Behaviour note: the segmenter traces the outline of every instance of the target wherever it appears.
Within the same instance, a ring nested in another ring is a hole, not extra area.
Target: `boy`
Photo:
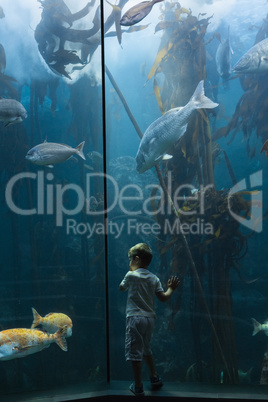
[[[158,389],[163,385],[161,379],[157,374],[151,349],[150,344],[156,317],[154,305],[154,295],[156,295],[160,301],[164,302],[168,300],[179,284],[179,280],[176,276],[172,276],[168,281],[168,289],[164,292],[159,278],[147,269],[152,259],[152,252],[149,246],[144,243],[139,243],[129,249],[128,253],[130,270],[125,276],[119,286],[122,291],[128,290],[128,294],[126,310],[126,328],[125,351],[126,360],[131,360],[134,379],[135,383],[130,385],[130,391],[137,396],[144,396],[142,380],[142,359],[144,358],[149,370],[152,389]]]

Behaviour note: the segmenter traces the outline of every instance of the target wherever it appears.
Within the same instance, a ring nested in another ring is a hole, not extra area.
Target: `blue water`
[[[0,93],[1,97],[16,98],[26,107],[28,117],[23,122],[6,126],[0,121],[1,211],[1,237],[0,330],[32,327],[32,306],[43,316],[51,312],[65,313],[73,320],[73,335],[67,339],[68,352],[64,352],[54,344],[43,351],[23,358],[0,362],[1,395],[86,383],[94,388],[96,383],[107,381],[107,366],[112,380],[131,380],[131,371],[124,358],[125,305],[126,295],[119,292],[118,286],[128,269],[127,249],[139,242],[147,242],[152,248],[154,257],[150,269],[159,276],[165,289],[170,275],[178,274],[183,284],[168,304],[156,304],[158,318],[152,343],[157,369],[165,381],[219,383],[222,376],[228,384],[226,370],[213,341],[211,329],[186,255],[180,253],[180,237],[171,233],[163,235],[153,214],[150,201],[152,189],[158,188],[156,195],[162,194],[154,167],[140,176],[136,170],[135,157],[141,140],[107,74],[103,93],[101,52],[99,45],[88,63],[67,64],[66,70],[72,79],[54,71],[41,54],[34,33],[42,18],[42,11],[54,7],[56,13],[60,5],[56,0],[46,7],[37,1],[4,0],[0,3],[5,15],[0,21],[0,35],[6,58],[6,67],[0,57]],[[222,228],[216,227],[219,231],[202,255],[198,241],[205,247],[207,238],[188,235],[187,239],[201,279],[205,299],[228,361],[232,360],[221,336],[221,326],[233,329],[232,347],[238,360],[234,370],[247,371],[252,368],[251,375],[245,379],[240,376],[240,383],[260,384],[262,364],[267,342],[264,330],[253,337],[252,317],[263,324],[267,318],[266,242],[268,231],[266,219],[268,186],[266,178],[267,158],[259,152],[267,135],[265,128],[258,138],[254,127],[248,142],[240,127],[231,142],[232,133],[217,139],[220,151],[213,168],[215,190],[227,192],[234,186],[222,152],[226,151],[237,181],[245,180],[247,191],[259,189],[262,199],[258,204],[262,228],[259,232],[240,223],[239,233],[247,238],[238,256],[243,256],[228,267],[228,260],[224,278],[217,275],[218,266],[209,265],[212,257],[219,264],[218,255],[228,256],[228,249],[241,240],[232,230],[226,237],[234,242],[222,243]],[[229,24],[232,50],[232,67],[253,44],[267,12],[267,5],[262,1],[199,2],[192,1],[180,6],[192,10],[192,15],[200,19],[212,16],[203,40],[206,44],[206,82],[216,79],[218,110],[208,121],[212,136],[230,121],[244,92],[238,79],[232,73],[227,88],[215,74],[214,62],[218,41],[213,35],[220,33],[224,39]],[[165,2],[154,6],[152,11],[140,24],[149,26],[142,30],[123,34],[120,46],[115,35],[104,39],[104,61],[111,73],[142,133],[161,115],[153,87],[153,79],[146,80],[161,47],[162,31],[154,32],[155,27],[162,19]],[[84,140],[84,161],[76,155],[52,168],[33,164],[24,158],[32,147],[45,141],[62,143],[74,148]],[[173,148],[173,161],[180,160],[183,166],[160,164],[163,176],[170,170],[173,188],[187,160],[179,159],[181,147]],[[180,83],[175,78],[179,63],[168,73],[155,74],[161,92],[166,79],[170,85],[169,102]],[[58,16],[65,29],[91,29],[98,4],[97,0],[91,12],[71,25]],[[81,57],[82,43],[66,41],[64,47]],[[65,2],[73,13],[83,9],[87,1]],[[181,178],[182,182],[199,188],[201,184],[196,175]],[[262,171],[262,182],[250,182],[250,175]],[[173,216],[165,203],[162,219]],[[105,21],[111,13],[111,6],[104,3]],[[231,311],[225,311],[225,305],[215,305],[226,298]],[[212,98],[215,94],[208,83],[206,94]],[[193,77],[191,85],[194,89],[200,78]],[[243,194],[246,201],[257,194]],[[252,113],[260,107],[252,102]],[[131,1],[124,6],[124,11],[135,2]],[[169,107],[184,106],[188,99],[182,104],[175,104]],[[95,151],[95,160],[87,154]],[[115,32],[113,24],[108,32]],[[5,190],[11,186],[10,195]]]

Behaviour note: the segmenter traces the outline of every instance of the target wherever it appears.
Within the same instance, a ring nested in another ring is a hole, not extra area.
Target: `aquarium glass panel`
[[[107,379],[106,334],[105,251],[103,226],[104,216],[102,89],[100,2],[51,0],[11,1],[3,0],[0,9],[0,71],[1,211],[1,276],[0,291],[1,295],[0,324],[1,396],[16,392],[24,392],[76,387],[81,384],[95,387]],[[92,227],[99,227],[99,232],[94,231]]]
[[[267,383],[267,279],[266,275],[267,211],[267,130],[268,66],[266,61],[268,48],[267,7],[261,0],[254,3],[247,1],[156,1],[143,3],[120,0],[115,5],[105,2],[106,16],[114,14],[114,23],[105,34],[106,94],[107,172],[110,176],[107,185],[110,209],[108,213],[108,252],[111,379],[133,381],[130,363],[125,361],[125,323],[127,292],[120,292],[119,285],[129,270],[128,249],[138,243],[147,243],[151,248],[154,257],[148,269],[158,276],[165,292],[171,276],[178,276],[180,284],[166,304],[155,298],[156,324],[151,344],[157,371],[164,381],[182,384],[202,383],[253,386]],[[144,363],[143,380],[148,381],[149,376]],[[136,293],[138,308],[142,301]]]
[[[138,339],[131,337],[135,320],[143,325],[137,329],[142,332],[154,326],[151,341],[128,349],[128,359],[150,361],[153,352],[156,372],[164,382],[163,392],[189,392],[205,384],[206,391],[236,389],[236,398],[256,392],[267,400],[268,369],[267,348],[268,323],[267,300],[267,206],[268,186],[266,178],[268,150],[268,42],[267,5],[264,0],[201,0],[178,1],[154,0],[142,2],[138,0],[2,0],[0,6],[0,172],[1,217],[0,350],[1,401],[34,392],[37,397],[60,394],[109,393],[114,386],[124,395],[133,380],[131,365],[125,357],[126,314],[128,314],[128,346]],[[142,379],[146,393],[152,390],[145,361],[142,367]]]

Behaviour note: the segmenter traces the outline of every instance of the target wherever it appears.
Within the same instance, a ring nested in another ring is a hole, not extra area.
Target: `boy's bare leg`
[[[150,355],[144,356],[144,359],[148,367],[150,373],[150,377],[156,377],[157,375],[155,366],[154,361],[153,355],[152,354]]]
[[[132,361],[132,367],[134,378],[135,383],[135,387],[142,387],[142,361]]]

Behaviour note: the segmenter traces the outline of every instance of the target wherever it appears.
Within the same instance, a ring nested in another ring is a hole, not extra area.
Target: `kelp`
[[[118,38],[118,42],[121,46],[122,37],[121,24],[120,26],[121,12],[122,12],[121,8],[111,3],[107,0],[105,1],[113,8],[114,18],[116,32],[117,40]]]
[[[199,327],[199,316],[212,317],[213,326],[211,326],[216,332],[217,338],[213,337],[212,348],[212,379],[215,383],[220,381],[221,373],[224,372],[224,382],[231,383],[238,382],[236,355],[236,345],[233,325],[232,306],[230,287],[230,269],[235,270],[240,278],[247,283],[243,276],[240,266],[241,261],[248,251],[247,237],[240,232],[240,223],[230,215],[230,210],[246,218],[250,217],[251,201],[246,201],[244,193],[236,193],[230,196],[228,190],[217,190],[211,186],[202,196],[199,191],[195,199],[185,199],[178,211],[180,219],[180,228],[197,227],[196,233],[186,233],[187,240],[198,271],[198,275],[203,285],[207,282],[206,287],[207,301],[209,308],[209,313],[205,310],[202,299],[202,291],[194,278],[191,283],[192,295],[192,307],[191,322],[196,332],[193,335],[195,340],[194,344],[197,362],[205,358],[201,353],[200,338],[201,331]],[[175,231],[167,238],[164,233],[160,234],[158,242],[160,255],[165,257],[168,251],[172,251],[172,257],[169,268],[172,274],[179,274],[182,282],[187,272],[186,263],[188,259],[182,236]],[[200,369],[197,378],[202,381],[202,365],[196,364]],[[176,227],[176,218],[170,220],[170,227]],[[203,226],[213,227],[215,231],[201,230]],[[206,209],[201,213],[202,204]],[[216,345],[219,340],[220,347]],[[159,205],[155,205],[156,211]]]
[[[209,248],[215,243],[228,241],[228,246],[220,246],[228,251],[229,257],[230,267],[238,268],[238,262],[244,255],[243,250],[247,250],[247,237],[239,232],[239,223],[234,218],[230,216],[229,209],[245,218],[249,218],[252,204],[252,201],[247,201],[243,196],[250,192],[237,192],[230,196],[228,190],[217,190],[212,187],[200,192],[196,190],[197,195],[186,198],[182,205],[178,211],[179,216],[182,224],[190,224],[201,220],[215,229],[211,233],[208,229],[206,233],[194,235],[199,237],[199,241],[194,243],[193,248],[197,248],[202,249],[202,254],[206,255],[209,251]],[[159,247],[161,255],[169,250],[179,239],[176,235],[172,235],[169,241]],[[232,238],[237,240],[231,244]],[[154,204],[155,209],[159,206]],[[202,212],[203,205],[206,206]]]
[[[186,103],[192,94],[193,85],[193,76],[197,82],[204,78],[205,72],[205,50],[204,46],[200,46],[203,40],[209,21],[212,17],[200,20],[192,15],[190,11],[183,8],[178,8],[178,3],[169,3],[167,11],[162,4],[163,18],[165,18],[165,12],[167,12],[169,20],[163,21],[157,25],[156,31],[163,30],[164,33],[160,45],[159,50],[154,63],[147,77],[147,81],[161,73],[168,77],[165,81],[165,85],[161,92],[162,103],[165,104],[168,99],[172,96],[172,101],[168,101],[166,110],[174,105],[182,105]],[[179,9],[181,15],[186,15],[186,18],[177,19],[176,15]],[[172,6],[174,10],[172,19]],[[186,82],[182,78],[186,78]]]
[[[251,203],[244,198],[244,194],[233,194],[230,198],[228,189],[219,191],[215,188],[213,168],[220,151],[219,147],[212,143],[209,114],[207,110],[198,110],[192,114],[185,136],[168,152],[174,156],[162,169],[164,180],[168,181],[167,171],[172,171],[172,187],[174,191],[181,186],[190,184],[196,188],[196,197],[185,187],[183,194],[186,199],[181,201],[177,211],[180,221],[178,228],[189,227],[199,223],[204,224],[199,233],[187,233],[186,236],[197,271],[196,275],[190,268],[191,296],[191,322],[194,342],[196,378],[202,382],[203,374],[201,339],[202,328],[200,316],[212,317],[212,346],[211,355],[212,367],[211,374],[213,382],[239,383],[236,355],[236,343],[232,311],[232,297],[230,289],[230,269],[235,269],[242,278],[239,262],[247,254],[247,237],[240,232],[240,223],[231,216],[230,209],[236,214],[248,218],[250,213]],[[162,20],[156,27],[156,31],[164,31],[155,61],[147,77],[147,81],[153,78],[154,91],[161,114],[174,107],[184,106],[189,100],[198,82],[206,77],[206,51],[204,39],[211,16],[201,15],[194,17],[190,10],[182,9],[178,3],[170,2],[162,5]],[[182,283],[186,280],[187,266],[192,267],[181,233],[173,232],[168,234],[163,231],[157,242],[162,260],[166,267],[166,253],[172,254],[169,269],[170,273],[179,275]],[[224,156],[232,181],[235,185],[236,179],[226,152]],[[207,311],[202,301],[205,285],[208,289],[206,300],[209,307]],[[154,216],[163,227],[166,216]],[[200,210],[202,188],[207,188],[203,194],[202,204],[204,208],[200,213],[193,213]],[[249,103],[247,99],[244,118],[248,117]],[[170,218],[170,227],[176,223],[176,215]],[[230,121],[229,125],[236,128],[236,122]],[[158,206],[153,203],[152,206],[156,211]],[[205,230],[204,225],[214,230]],[[174,193],[170,195],[172,200]]]

